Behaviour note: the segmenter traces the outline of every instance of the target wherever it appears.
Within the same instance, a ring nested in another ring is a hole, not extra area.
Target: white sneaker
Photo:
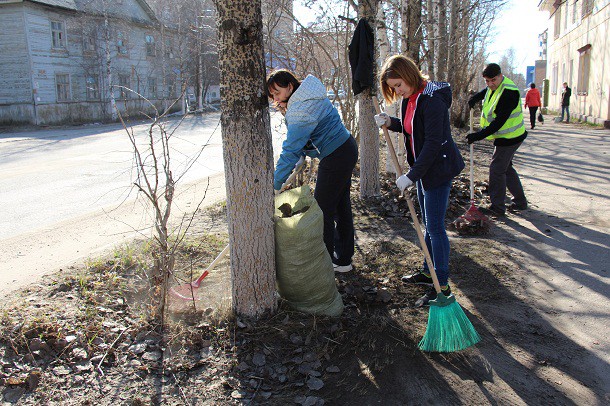
[[[333,263],[333,267],[335,272],[344,273],[351,271],[353,268],[351,264],[345,265],[338,265]]]

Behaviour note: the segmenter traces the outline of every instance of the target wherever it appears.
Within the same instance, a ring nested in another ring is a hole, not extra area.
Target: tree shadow
[[[571,404],[595,398],[602,402],[603,393],[579,394],[575,391],[564,392],[558,384],[550,380],[553,372],[558,370],[570,387],[593,388],[597,386],[596,378],[587,375],[590,366],[585,362],[573,364],[565,356],[564,350],[576,359],[587,351],[540,316],[537,309],[523,301],[505,285],[506,268],[499,275],[496,268],[490,269],[470,258],[467,246],[453,247],[451,260],[453,285],[457,287],[457,297],[476,329],[483,338],[482,342],[473,348],[459,353],[441,354],[425,354],[416,349],[422,330],[416,338],[412,325],[408,327],[408,323],[415,323],[428,311],[412,308],[413,298],[423,293],[414,287],[405,287],[397,292],[392,305],[379,315],[388,318],[388,330],[378,330],[377,334],[395,338],[401,342],[400,351],[392,353],[390,362],[378,370],[366,369],[363,373],[362,366],[373,364],[379,347],[360,353],[352,348],[353,356],[347,364],[352,372],[349,379],[360,379],[360,387],[347,393],[343,391],[333,400],[333,404],[378,404],[380,400],[385,404],[461,404],[484,402],[495,404],[513,404],[522,402]],[[384,240],[391,244],[397,236],[417,245],[413,228],[404,224],[405,219],[395,218],[381,220],[379,241]],[[367,274],[366,270],[357,270],[353,280],[362,283],[376,281],[375,275]],[[400,299],[401,292],[412,297],[405,302]],[[422,259],[418,259],[414,268],[419,268]],[[359,250],[367,249],[366,244],[360,244]],[[363,331],[364,336],[371,336],[371,331]],[[396,271],[404,274],[405,268]],[[389,254],[401,255],[401,251]],[[553,352],[560,347],[561,353]],[[406,313],[408,317],[397,316]]]

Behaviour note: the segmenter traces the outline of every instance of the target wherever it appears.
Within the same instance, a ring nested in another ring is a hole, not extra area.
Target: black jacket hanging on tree
[[[354,32],[351,43],[349,45],[349,58],[352,74],[352,89],[355,96],[368,87],[372,87],[375,79],[373,74],[375,61],[374,56],[374,35],[370,26],[364,18],[360,20]]]

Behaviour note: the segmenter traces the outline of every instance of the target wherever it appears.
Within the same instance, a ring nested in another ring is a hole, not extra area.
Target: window
[[[83,33],[83,51],[86,52],[93,52],[96,50],[97,46],[97,35],[96,31],[91,31]]]
[[[153,36],[148,35],[147,34],[145,38],[146,44],[146,55],[149,56],[155,56],[156,54],[155,41]]]
[[[555,10],[554,29],[554,38],[558,38],[560,34],[561,30],[561,7],[560,7]]]
[[[92,75],[86,77],[86,94],[87,100],[99,100],[100,97],[99,92],[99,79],[98,75]]]
[[[568,25],[569,11],[569,3],[567,0],[565,3],[564,22],[564,32],[567,32]]]
[[[148,89],[149,97],[152,98],[156,98],[157,96],[157,83],[156,78],[148,78]]]
[[[579,7],[578,6],[578,1],[580,0],[574,0],[574,2],[572,8],[572,22],[573,24],[577,23],[578,19],[578,11]]]
[[[558,84],[558,63],[554,63],[552,68],[551,85],[551,93],[553,94],[557,94]]]
[[[130,75],[126,74],[119,74],[118,77],[118,97],[122,99],[127,99],[129,94],[130,84]]]
[[[52,45],[53,48],[65,48],[66,43],[65,42],[65,28],[63,22],[51,21]]]
[[[587,95],[588,93],[589,72],[590,66],[590,54],[591,45],[586,45],[586,46],[578,50],[580,54],[579,60],[578,79],[577,91],[578,95]]]
[[[173,98],[175,93],[175,88],[174,84],[170,82],[167,86],[168,98]]]
[[[591,13],[593,9],[593,5],[594,1],[592,0],[582,0],[582,16],[583,18],[587,15]]]
[[[117,42],[116,42],[118,54],[123,55],[127,55],[128,52],[127,47],[127,39],[124,33],[122,32],[117,32]]]
[[[57,101],[70,101],[70,78],[68,74],[56,74],[55,76]]]
[[[165,40],[165,57],[169,59],[173,58],[173,52],[171,39],[167,38]]]

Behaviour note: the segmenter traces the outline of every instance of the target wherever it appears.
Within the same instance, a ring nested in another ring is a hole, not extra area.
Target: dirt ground
[[[8,296],[4,301],[0,331],[0,385],[5,402],[26,405],[168,405],[287,404],[316,405],[501,404],[609,404],[610,397],[588,363],[587,351],[543,318],[526,293],[527,262],[504,244],[514,238],[501,227],[502,219],[484,235],[462,235],[450,232],[452,249],[450,261],[452,290],[483,340],[477,346],[455,354],[422,353],[417,347],[427,325],[428,310],[413,307],[423,288],[401,284],[400,276],[420,269],[423,260],[405,202],[398,197],[390,176],[382,178],[382,196],[362,200],[358,194],[358,178],[354,179],[352,197],[357,230],[357,245],[353,272],[336,275],[336,283],[346,308],[340,318],[313,316],[291,311],[282,300],[277,314],[259,322],[230,317],[230,284],[227,260],[220,264],[204,281],[195,301],[170,300],[168,316],[172,324],[165,332],[148,322],[151,309],[146,306],[149,289],[141,270],[150,267],[145,255],[146,247],[126,248]],[[179,274],[187,281],[196,277],[227,243],[226,218],[222,204],[199,214],[178,259]],[[447,223],[454,221],[468,206],[467,188],[454,188]],[[490,149],[480,148],[476,153],[478,190],[483,192]],[[455,181],[466,184],[464,175]],[[460,148],[467,152],[467,146],[460,141]]]

